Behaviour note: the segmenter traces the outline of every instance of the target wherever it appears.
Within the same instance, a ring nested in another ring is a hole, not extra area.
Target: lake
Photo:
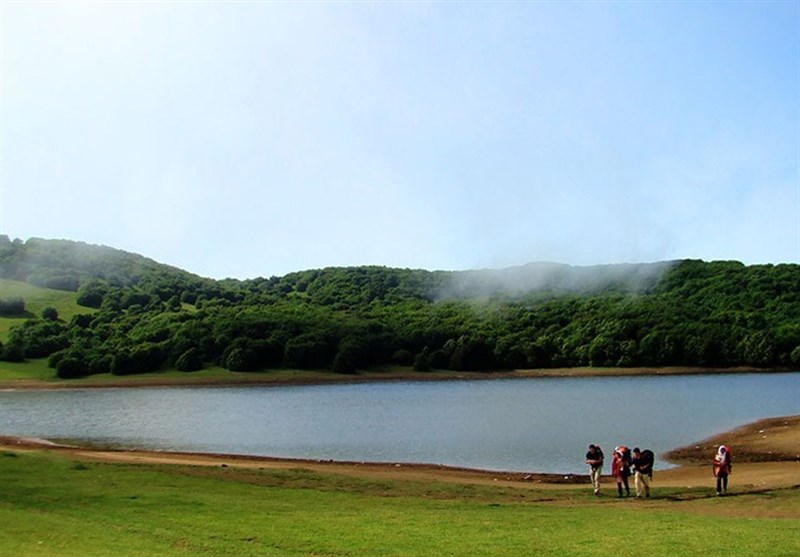
[[[616,444],[649,448],[658,454],[760,418],[800,413],[800,372],[783,373],[679,376],[508,379],[480,381],[397,382],[298,386],[143,388],[0,392],[0,434],[69,439],[127,448],[211,452],[314,459],[385,462],[417,462],[497,470],[584,473],[583,456],[589,443],[600,444],[608,457]],[[658,468],[670,466],[658,459]]]

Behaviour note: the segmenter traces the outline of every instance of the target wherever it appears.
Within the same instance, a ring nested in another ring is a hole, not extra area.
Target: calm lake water
[[[405,382],[335,385],[211,388],[120,389],[0,392],[0,434],[73,439],[130,448],[211,452],[303,458],[385,462],[420,462],[499,470],[584,473],[583,456],[590,441],[601,445],[608,456],[615,444],[650,448],[659,454],[759,418],[800,413],[800,372],[793,373],[605,378],[557,378],[475,381]],[[670,466],[659,460],[659,468]]]

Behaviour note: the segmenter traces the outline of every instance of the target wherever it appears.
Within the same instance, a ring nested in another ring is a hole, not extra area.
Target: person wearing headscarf
[[[716,454],[713,460],[713,473],[716,479],[716,492],[718,497],[727,492],[728,481],[728,477],[731,473],[732,467],[732,461],[729,447],[724,445],[720,445]]]

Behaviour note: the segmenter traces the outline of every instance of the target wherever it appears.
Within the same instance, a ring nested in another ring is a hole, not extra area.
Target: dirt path
[[[0,449],[19,451],[47,450],[60,452],[72,458],[90,461],[229,467],[251,469],[300,469],[374,479],[495,485],[542,489],[555,488],[562,489],[570,487],[585,489],[586,476],[500,472],[416,464],[384,464],[284,459],[216,454],[105,450],[59,445],[45,440],[13,437],[0,437]],[[724,443],[733,446],[734,469],[731,481],[739,489],[748,490],[795,486],[800,485],[800,415],[759,421],[670,452],[666,456],[681,466],[670,470],[656,471],[653,487],[693,487],[713,485],[710,463],[717,445]],[[604,478],[604,483],[611,489],[611,478]]]

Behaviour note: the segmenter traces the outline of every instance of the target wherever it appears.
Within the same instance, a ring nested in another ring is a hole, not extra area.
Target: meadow
[[[6,279],[0,279],[0,299],[22,298],[25,303],[25,314],[18,316],[0,316],[0,342],[7,341],[9,332],[12,327],[34,317],[41,317],[42,311],[48,307],[55,308],[61,321],[69,322],[74,315],[95,313],[95,309],[78,306],[74,292],[38,287],[25,282]]]
[[[138,463],[110,463],[44,449],[7,449],[0,452],[0,554],[22,556],[181,556],[301,556],[393,556],[472,555],[476,556],[569,555],[607,556],[631,552],[654,556],[697,555],[721,552],[730,555],[793,556],[800,553],[800,491],[797,487],[742,491],[720,499],[707,487],[657,489],[652,499],[617,499],[611,496],[593,497],[586,486],[524,487],[384,478],[366,478],[295,467],[283,469]]]

